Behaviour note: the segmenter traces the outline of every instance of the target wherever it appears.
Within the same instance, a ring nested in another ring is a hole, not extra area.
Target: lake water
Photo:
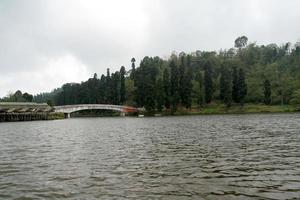
[[[259,115],[226,115],[138,118],[129,117],[93,118],[70,119],[65,120],[4,123],[0,123],[0,199],[150,199],[267,199],[300,199],[300,114],[263,114]]]

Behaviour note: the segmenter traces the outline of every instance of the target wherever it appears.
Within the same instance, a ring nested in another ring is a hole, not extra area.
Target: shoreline
[[[161,112],[148,112],[138,113],[146,117],[154,117],[187,116],[191,116],[212,115],[236,115],[259,114],[283,114],[300,113],[300,106],[284,105],[272,105],[270,106],[266,105],[246,104],[242,107],[239,105],[234,105],[228,108],[224,105],[220,104],[211,104],[204,107],[193,107],[190,109],[179,107],[177,111],[173,113],[169,110],[165,110]],[[0,122],[11,122],[34,121],[39,121],[58,120],[65,119],[64,113],[49,113],[43,118],[29,118],[28,120],[25,118],[17,118],[13,117],[9,119],[4,120],[0,120]],[[88,114],[75,114],[73,118],[90,118],[113,117],[119,117],[121,116],[115,113],[111,115],[103,114],[105,115],[98,115],[94,113],[90,115]],[[134,117],[139,118],[138,115],[129,114],[125,117]],[[19,113],[15,115],[20,115]]]
[[[39,121],[58,120],[63,119],[65,118],[63,113],[1,113],[0,116],[0,123],[3,122],[16,122]]]
[[[287,113],[295,113],[300,112],[300,106],[282,105],[284,106],[278,105],[273,105],[269,106],[265,105],[246,104],[242,107],[239,105],[235,105],[229,108],[223,105],[217,104],[213,104],[215,105],[209,105],[205,107],[200,108],[196,108],[194,107],[190,109],[180,108],[175,112],[173,113],[169,110],[160,112],[150,113],[144,112],[145,117],[151,117],[151,116],[155,117],[155,115],[166,116],[175,116],[196,115],[214,115],[247,114],[266,114]]]

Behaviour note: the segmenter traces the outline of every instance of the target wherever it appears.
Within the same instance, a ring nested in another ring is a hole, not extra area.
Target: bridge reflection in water
[[[117,105],[101,104],[79,104],[77,105],[70,105],[58,106],[54,106],[54,110],[55,112],[64,113],[67,118],[70,118],[70,115],[71,113],[83,110],[110,110],[120,112],[121,117],[126,115],[126,113],[137,113],[142,110],[134,107]]]

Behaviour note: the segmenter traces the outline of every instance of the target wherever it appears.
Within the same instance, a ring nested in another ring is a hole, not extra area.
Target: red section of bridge
[[[123,108],[123,112],[128,113],[135,113],[139,111],[137,108],[131,107],[127,107],[127,106]]]

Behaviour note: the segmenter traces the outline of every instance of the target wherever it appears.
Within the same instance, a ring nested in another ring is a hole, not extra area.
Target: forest
[[[234,105],[254,104],[277,105],[300,105],[300,42],[295,43],[259,45],[254,42],[248,44],[247,36],[240,36],[233,42],[234,47],[217,51],[197,51],[189,53],[182,52],[178,53],[174,52],[166,60],[159,57],[144,57],[137,67],[135,58],[131,58],[131,66],[127,71],[123,65],[120,70],[113,73],[107,68],[107,73],[99,76],[95,73],[93,77],[80,83],[67,83],[49,93],[40,93],[31,98],[26,94],[24,98],[15,98],[16,93],[20,97],[20,90],[15,93],[2,99],[2,101],[25,101],[46,102],[51,105],[90,104],[116,104],[143,107],[150,112],[168,110],[175,112],[179,108],[190,109],[194,107],[201,108],[211,104],[222,104],[229,108]]]

